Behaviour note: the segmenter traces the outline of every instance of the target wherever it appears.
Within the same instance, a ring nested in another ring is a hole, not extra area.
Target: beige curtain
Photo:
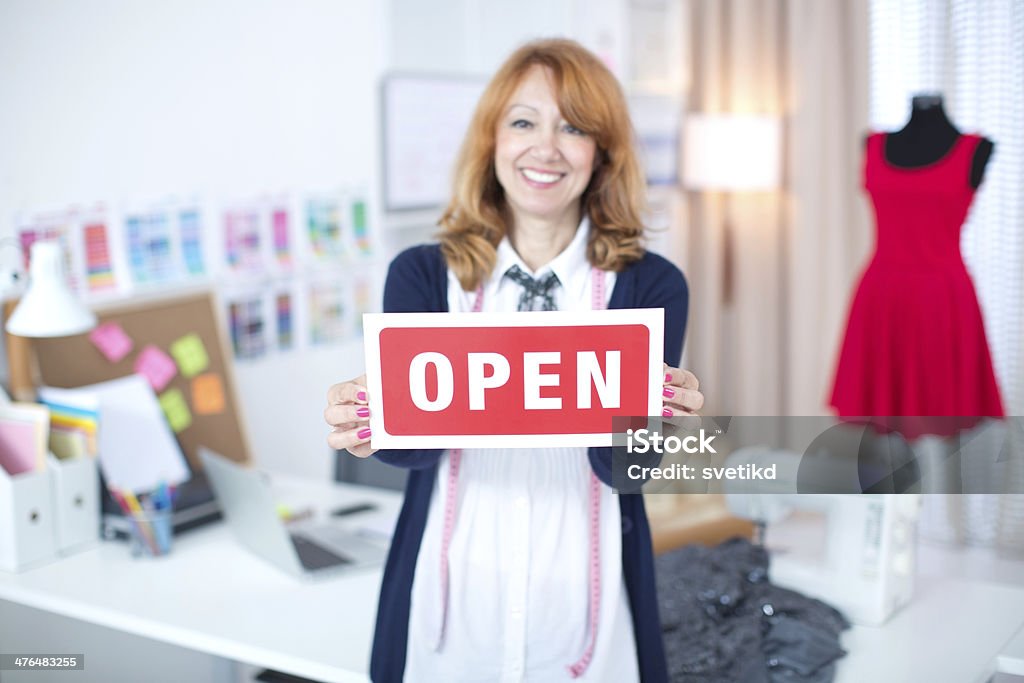
[[[678,258],[690,281],[691,309],[684,363],[700,377],[707,400],[706,414],[761,415],[824,415],[837,349],[845,324],[849,296],[873,240],[860,184],[862,141],[867,125],[867,3],[838,0],[688,0],[684,14],[689,36],[687,111],[710,113],[766,114],[779,116],[783,123],[783,186],[778,193],[729,194],[688,193],[683,213],[685,236]]]

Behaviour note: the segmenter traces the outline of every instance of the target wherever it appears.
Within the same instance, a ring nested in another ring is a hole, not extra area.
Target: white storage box
[[[90,545],[99,539],[100,517],[99,485],[96,459],[86,457],[63,460],[57,459],[51,452],[48,456],[48,471],[50,475],[57,552],[62,555],[71,553]]]
[[[0,570],[16,571],[53,559],[56,553],[55,520],[50,472],[44,471],[25,472],[17,475],[10,475],[0,467]]]

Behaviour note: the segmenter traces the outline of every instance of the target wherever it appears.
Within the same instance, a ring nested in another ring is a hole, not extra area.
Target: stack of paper
[[[50,448],[56,457],[63,459],[75,458],[87,456],[96,456],[98,448],[98,434],[99,408],[96,396],[72,390],[49,388],[42,388],[40,392],[40,401],[50,410]]]
[[[45,469],[49,426],[49,411],[44,407],[36,404],[22,403],[0,403],[0,466],[11,476]]]
[[[142,375],[132,375],[118,379],[75,389],[42,388],[40,394],[44,400],[67,406],[95,406],[98,417],[97,445],[100,468],[109,487],[138,494],[154,490],[162,484],[176,486],[189,479],[191,475],[181,450],[171,431],[148,381]]]

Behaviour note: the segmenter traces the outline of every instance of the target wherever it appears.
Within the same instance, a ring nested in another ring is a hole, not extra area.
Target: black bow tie
[[[520,297],[517,311],[531,311],[538,310],[549,311],[556,310],[552,291],[560,282],[553,271],[541,279],[534,279],[521,270],[518,266],[513,265],[504,275],[521,286],[523,290]],[[539,302],[541,307],[536,308]]]

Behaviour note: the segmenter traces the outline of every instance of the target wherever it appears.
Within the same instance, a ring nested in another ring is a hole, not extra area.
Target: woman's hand
[[[327,396],[327,407],[324,412],[324,418],[333,429],[327,439],[329,446],[337,450],[346,449],[354,456],[365,458],[377,450],[371,448],[369,442],[370,438],[368,398],[365,375],[331,386]]]
[[[663,389],[663,417],[668,417],[686,415],[695,415],[704,405],[704,396],[699,390],[699,382],[693,373],[687,370],[669,367],[666,363],[664,367],[665,381]]]

